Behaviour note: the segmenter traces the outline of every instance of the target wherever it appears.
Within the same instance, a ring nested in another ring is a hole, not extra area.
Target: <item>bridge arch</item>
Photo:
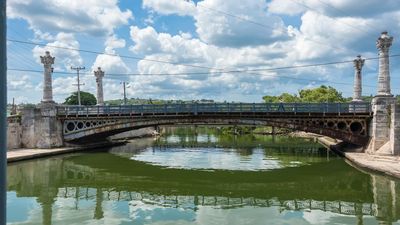
[[[220,116],[212,115],[189,115],[185,116],[163,116],[112,118],[81,118],[67,119],[63,120],[63,129],[65,142],[81,142],[90,141],[103,138],[127,131],[148,127],[182,125],[203,125],[208,126],[231,125],[271,126],[315,133],[343,140],[354,144],[363,145],[369,140],[368,133],[368,118],[349,116],[314,116],[304,115],[303,116],[295,115],[282,117],[280,116],[254,116],[242,115],[230,116],[224,115]]]

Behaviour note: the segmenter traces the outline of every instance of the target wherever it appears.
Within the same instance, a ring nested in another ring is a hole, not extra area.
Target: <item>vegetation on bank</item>
[[[273,96],[267,95],[263,97],[264,102],[269,103],[281,103],[279,102],[288,103],[299,103],[304,102],[317,103],[338,102],[343,103],[352,101],[352,97],[343,97],[342,93],[330,86],[321,85],[320,87],[309,89],[305,89],[299,90],[297,94],[282,93],[282,94],[277,96]],[[374,96],[362,96],[363,101],[367,102],[371,102]],[[400,103],[400,95],[396,96],[398,103]]]

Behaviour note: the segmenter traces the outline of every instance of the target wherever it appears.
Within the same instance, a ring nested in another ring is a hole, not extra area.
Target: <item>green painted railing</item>
[[[343,114],[348,113],[363,114],[372,112],[370,103],[365,103],[360,103],[210,103],[202,104],[198,103],[180,104],[159,104],[137,105],[102,106],[57,106],[57,116],[79,116],[108,115],[112,116],[119,115],[149,115],[184,114],[192,114],[194,115],[216,113],[234,114],[241,113],[312,113]]]

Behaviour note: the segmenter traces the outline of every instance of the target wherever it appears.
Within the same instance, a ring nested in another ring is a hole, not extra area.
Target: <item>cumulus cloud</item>
[[[133,17],[132,12],[129,10],[122,11],[118,6],[118,0],[104,0],[100,1],[96,0],[77,1],[63,0],[54,1],[36,0],[11,0],[7,2],[7,17],[14,19],[25,19],[29,24],[31,29],[43,32],[48,31],[57,32],[64,32],[69,33],[76,32],[88,34],[96,36],[100,35],[103,36],[112,33],[115,28],[121,25],[127,24]]]
[[[57,70],[61,70],[68,69],[72,66],[78,66],[82,65],[83,61],[82,57],[80,55],[79,51],[74,50],[62,49],[64,48],[79,49],[81,44],[75,39],[75,35],[70,33],[65,33],[61,32],[56,35],[54,42],[50,42],[45,46],[35,46],[32,51],[33,52],[33,56],[37,61],[40,65],[40,56],[44,56],[46,51],[49,51],[52,56],[55,57],[55,64],[52,66]],[[58,47],[60,48],[53,48]]]
[[[105,53],[107,54],[101,54],[97,56],[91,68],[92,71],[97,70],[98,66],[99,67],[103,68],[101,69],[106,72],[105,76],[109,73],[126,73],[130,72],[130,69],[125,63],[120,56],[116,53],[115,49],[123,48],[127,45],[126,44],[125,40],[119,38],[115,35],[111,35],[113,36],[108,37],[105,42]]]
[[[248,1],[234,0],[230,1],[218,0],[205,0],[197,3],[198,11],[195,16],[196,23],[196,30],[202,40],[208,43],[220,46],[238,47],[256,45],[264,45],[279,40],[288,39],[287,30],[281,18],[267,13],[267,3],[263,0]]]
[[[196,11],[196,8],[194,2],[190,0],[143,0],[143,7],[164,15],[176,14],[182,16],[190,15],[194,15]]]
[[[400,6],[397,0],[386,0],[384,5],[380,0],[355,0],[351,1],[343,0],[272,0],[268,5],[269,11],[273,13],[287,15],[298,15],[310,10],[314,10],[331,17],[342,17],[346,16],[353,17],[361,17],[365,18],[375,16],[377,16],[399,10]]]
[[[31,82],[31,78],[27,75],[13,74],[8,76],[7,85],[7,89],[10,91],[18,91],[29,90],[33,88],[33,84]]]

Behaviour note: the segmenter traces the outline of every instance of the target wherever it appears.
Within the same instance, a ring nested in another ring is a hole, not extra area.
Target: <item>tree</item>
[[[300,90],[298,95],[294,94],[294,95],[287,93],[283,93],[279,96],[263,96],[263,100],[268,103],[285,102],[285,103],[304,102],[312,102],[316,103],[327,102],[346,102],[346,99],[342,95],[342,93],[338,92],[335,88],[328,86],[322,86],[312,89],[306,89]]]
[[[84,105],[96,105],[97,103],[96,97],[92,94],[87,92],[81,91],[80,90],[81,104]],[[78,105],[78,96],[77,92],[73,92],[70,96],[66,98],[64,104],[69,105]]]
[[[282,102],[291,103],[298,102],[300,101],[297,95],[293,95],[288,93],[283,93],[279,96],[264,96],[263,99],[266,103],[277,103]]]
[[[342,93],[338,92],[335,88],[328,86],[328,87],[323,85],[319,87],[312,89],[308,89],[300,90],[299,92],[299,96],[302,102],[313,102],[317,103],[326,102],[345,102],[345,98],[343,98]]]

